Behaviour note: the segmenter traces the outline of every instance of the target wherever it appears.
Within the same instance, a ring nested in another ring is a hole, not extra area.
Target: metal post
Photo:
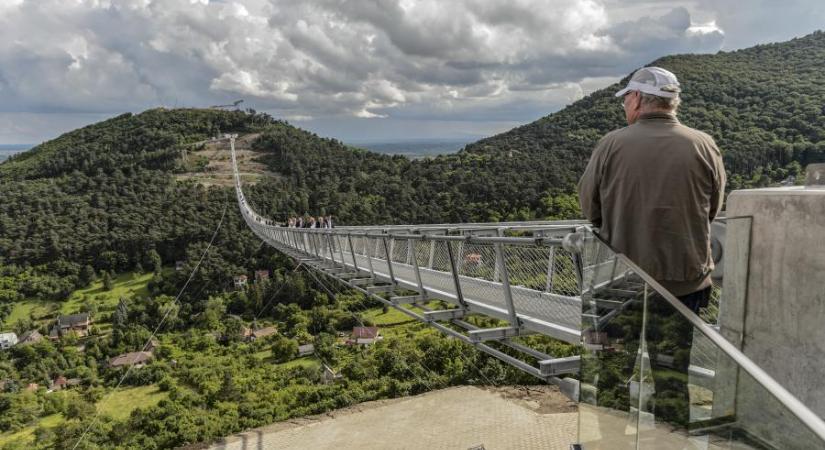
[[[317,242],[315,241],[313,236],[308,233],[303,233],[304,242],[308,252],[313,255],[318,256],[318,249]]]
[[[385,253],[387,258],[388,270],[391,281],[393,285],[396,285],[396,281],[393,270],[390,249],[391,244],[392,246],[392,240],[389,246],[385,235],[382,239],[384,246]]]
[[[445,243],[447,247],[450,261],[451,269],[456,290],[457,299],[460,305],[463,309],[467,309],[467,305],[464,299],[461,288],[460,280],[454,255],[452,248],[451,242],[447,241]]]
[[[435,251],[435,247],[436,241],[430,241],[430,244],[427,268],[432,270],[433,266]]]
[[[344,255],[343,246],[341,243],[341,236],[339,235],[335,235],[335,239],[337,242],[337,246],[339,251],[339,255],[341,260],[341,263],[344,268],[346,267]]]
[[[359,272],[359,268],[356,259],[356,257],[354,249],[352,242],[351,236],[352,235],[348,234],[347,235],[348,246],[351,253],[352,258],[353,266],[356,272]]]
[[[616,278],[616,273],[618,266],[618,259],[614,258],[613,264],[612,266],[610,280],[609,279],[608,287],[612,287]]]
[[[459,273],[464,269],[464,246],[465,242],[461,241],[458,246],[457,264]],[[461,235],[464,235],[463,231]]]
[[[408,238],[407,243],[407,248],[406,263],[408,264],[412,264],[411,258],[413,254],[413,250],[412,252],[411,247],[412,245],[414,249],[415,241],[409,240]]]
[[[496,282],[500,281],[500,276],[498,263],[500,248],[500,246],[494,246],[495,252],[496,261],[494,265],[493,281]],[[496,228],[496,236],[500,238],[503,234],[503,230],[500,228]]]
[[[507,269],[505,256],[501,247],[501,243],[495,243],[496,251],[500,273],[502,277],[502,284],[504,292],[505,300],[510,318],[511,325],[516,326],[520,326],[520,322],[516,314],[509,279],[509,274]]]
[[[417,259],[416,248],[416,241],[408,240],[408,254],[412,254],[412,262],[416,279],[421,297],[422,297],[423,303],[426,303],[427,297],[427,293],[423,285],[420,273],[419,266]],[[412,246],[412,248],[409,247]]]
[[[549,250],[548,267],[547,271],[546,292],[551,292],[553,287],[553,280],[555,272],[555,247],[550,247]]]
[[[334,250],[334,246],[331,233],[326,235],[330,254],[330,259],[332,260],[333,266],[335,266],[335,262],[334,255],[335,255]]]
[[[364,241],[365,253],[366,255],[369,268],[372,278],[375,278],[375,274],[373,265],[372,260],[368,246],[369,244],[369,239],[371,239],[367,237],[363,237]]]

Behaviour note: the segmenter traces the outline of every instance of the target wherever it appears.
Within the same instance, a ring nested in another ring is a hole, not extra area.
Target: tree
[[[221,386],[219,391],[217,395],[219,399],[226,401],[235,401],[239,398],[239,394],[236,387],[235,388],[234,378],[231,370],[227,369],[223,371],[223,378]]]
[[[276,362],[281,363],[288,361],[294,358],[298,351],[298,344],[293,340],[281,335],[276,338],[272,345],[271,349],[273,358]]]
[[[89,286],[96,276],[93,266],[87,264],[83,268],[80,273],[78,279],[81,286],[84,287]]]
[[[242,320],[235,316],[230,316],[225,322],[225,334],[226,338],[230,341],[240,341],[243,337],[243,332],[246,328]]]
[[[315,354],[324,361],[330,364],[335,364],[337,360],[334,345],[335,347],[335,339],[333,335],[326,333],[320,333],[315,339],[314,348],[315,346]]]
[[[122,329],[124,328],[128,319],[128,313],[129,311],[128,306],[124,297],[120,297],[112,317],[113,327]]]
[[[128,318],[128,307],[124,298],[121,297],[112,315],[112,342],[113,346],[119,346],[126,330]]]
[[[219,327],[224,315],[226,312],[226,307],[222,298],[218,296],[208,298],[206,303],[204,312],[201,315],[201,322],[203,327],[210,330],[215,330]]]
[[[160,256],[155,249],[151,249],[147,252],[146,259],[147,264],[155,274],[160,274],[162,269],[162,261]]]
[[[80,420],[92,417],[96,411],[95,405],[80,397],[75,397],[68,405],[66,409],[66,417],[69,419],[76,419]]]
[[[105,291],[109,291],[113,289],[113,281],[111,276],[108,271],[103,271],[101,276],[102,280],[103,288]]]
[[[21,335],[27,331],[32,329],[35,326],[31,318],[25,317],[17,320],[13,325],[13,329],[17,335]]]

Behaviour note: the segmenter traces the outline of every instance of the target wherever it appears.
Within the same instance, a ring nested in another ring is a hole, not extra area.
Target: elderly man
[[[702,306],[706,306],[709,296],[713,264],[710,247],[710,223],[718,213],[722,204],[725,182],[725,173],[720,152],[710,135],[681,124],[676,118],[680,89],[678,80],[673,73],[659,67],[646,67],[635,72],[626,87],[615,94],[622,99],[628,126],[609,133],[598,143],[579,185],[579,195],[583,214],[600,229],[600,235],[618,251],[626,255],[695,312]]]
[[[628,126],[609,133],[598,143],[578,187],[583,214],[599,229],[599,234],[617,251],[626,255],[695,313],[709,302],[713,264],[710,247],[710,223],[719,211],[723,200],[725,173],[720,152],[710,136],[681,124],[676,118],[680,89],[676,76],[663,68],[645,67],[634,73],[627,86],[615,95],[622,98]],[[688,368],[692,344],[693,326],[660,296],[649,297],[644,310],[638,305],[632,305],[621,314],[640,316],[646,310],[648,342],[658,355],[671,358],[651,358],[650,364],[656,399],[642,408],[657,418],[682,427],[690,423],[690,401]],[[617,364],[604,364],[604,368],[623,367],[625,379],[632,377],[641,331],[641,320],[630,320],[622,327],[605,328],[608,333],[619,331],[625,334],[610,337],[623,339],[625,351],[601,356],[606,359],[618,359]],[[607,400],[627,397],[621,386],[605,384],[599,386],[599,397]],[[629,323],[638,324],[638,329],[627,330]],[[625,409],[623,405],[614,403],[614,407]],[[596,379],[609,380],[609,375]]]

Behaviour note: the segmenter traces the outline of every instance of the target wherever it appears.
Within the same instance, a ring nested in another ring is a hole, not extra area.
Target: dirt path
[[[205,141],[197,144],[203,144],[203,149],[190,151],[186,155],[187,160],[186,165],[195,167],[194,162],[204,158],[209,163],[201,169],[189,171],[175,175],[179,181],[193,180],[207,187],[215,185],[225,187],[234,185],[234,180],[229,153],[229,145],[227,141]],[[277,177],[277,174],[268,171],[265,165],[255,160],[264,154],[252,149],[252,144],[259,134],[249,134],[239,137],[236,143],[236,155],[243,184],[254,184],[266,177]]]
[[[275,424],[229,437],[209,448],[217,450],[288,449],[334,449],[338,450],[397,449],[468,449],[483,445],[484,450],[501,449],[553,449],[566,450],[575,439],[576,429],[576,406],[551,386],[535,386],[526,390],[508,387],[486,388],[465,386],[436,391],[412,397],[369,402],[322,415]]]

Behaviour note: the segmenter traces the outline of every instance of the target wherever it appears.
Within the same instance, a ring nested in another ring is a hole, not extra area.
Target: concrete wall
[[[721,331],[733,342],[741,346],[744,353],[805,404],[821,417],[825,417],[825,189],[787,187],[733,192],[728,198],[727,217],[752,217],[749,240],[744,226],[728,230],[727,242],[749,242],[749,252],[738,252],[739,257],[726,251],[725,291],[730,283],[736,286],[730,293],[726,292],[720,312]],[[794,418],[776,419],[785,416],[777,405],[764,410],[765,400],[747,377],[741,375],[737,394],[737,413],[745,424],[761,424],[750,431],[767,440],[782,433],[782,426],[789,427],[783,432],[792,432],[796,424]],[[728,270],[728,264],[733,268],[748,267],[745,280],[741,270]],[[736,259],[748,258],[748,262]]]

